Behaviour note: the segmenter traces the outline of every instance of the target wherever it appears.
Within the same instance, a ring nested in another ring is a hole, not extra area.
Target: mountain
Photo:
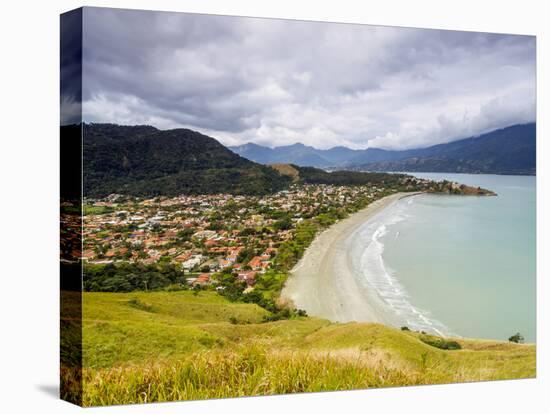
[[[354,169],[374,171],[435,172],[478,173],[509,174],[525,174],[534,175],[536,171],[536,123],[516,125],[494,131],[478,136],[455,141],[422,149],[402,152],[400,157],[392,160],[383,160],[376,162],[369,162],[357,165]]]
[[[530,123],[510,126],[477,136],[424,148],[398,151],[373,148],[362,150],[354,150],[343,147],[336,147],[326,150],[321,150],[300,144],[271,148],[264,147],[254,144],[248,144],[229,148],[244,157],[264,164],[279,163],[290,163],[302,166],[310,166],[335,169],[347,168],[345,169],[374,171],[435,172],[490,173],[503,174],[536,174],[536,123]]]
[[[85,197],[102,197],[114,193],[142,196],[225,193],[255,195],[269,194],[286,188],[294,181],[340,185],[374,184],[378,183],[395,184],[399,176],[380,173],[386,171],[433,171],[516,174],[535,174],[535,124],[516,125],[476,137],[416,150],[392,151],[378,149],[356,150],[338,147],[327,150],[319,150],[300,144],[272,149],[250,144],[240,147],[250,153],[263,154],[271,160],[285,156],[300,161],[290,167],[272,168],[241,157],[212,138],[188,129],[159,130],[151,126],[123,126],[112,124],[82,124],[61,127],[62,143],[74,135],[74,130],[83,127],[83,188]],[[335,171],[331,173],[304,165],[325,163],[329,165],[344,165],[346,169],[356,171]],[[294,176],[282,172],[290,168],[294,169]],[[372,173],[357,172],[366,170]]]
[[[234,152],[250,160],[264,164],[289,163],[303,166],[328,167],[346,162],[356,154],[356,151],[345,147],[335,147],[328,150],[322,150],[299,143],[273,148],[266,147],[251,143],[242,145],[229,147]]]
[[[239,155],[253,161],[264,164],[289,163],[302,166],[308,166],[324,168],[337,166],[356,165],[373,162],[393,160],[398,159],[409,153],[409,151],[392,151],[374,148],[362,150],[355,150],[341,146],[335,147],[325,150],[319,149],[299,143],[271,148],[252,143],[249,143],[238,146],[233,146],[227,147]]]
[[[240,146],[228,147],[228,148],[237,154],[243,157],[256,162],[263,164],[267,164],[274,163],[274,150],[268,147],[266,147],[252,143],[248,143]]]
[[[270,168],[248,160],[237,155],[212,138],[188,129],[177,129],[162,131],[150,126],[123,126],[111,124],[83,124],[83,178],[84,196],[89,197],[101,197],[113,193],[143,196],[226,193],[237,194],[267,194],[286,188],[291,180]],[[62,128],[61,133],[70,130]]]
[[[317,168],[286,164],[262,165],[246,159],[229,150],[213,138],[188,129],[159,130],[151,126],[124,126],[113,124],[84,124],[61,127],[62,142],[66,143],[68,139],[80,138],[80,134],[74,134],[82,127],[83,141],[83,184],[84,196],[90,198],[101,198],[113,193],[137,196],[174,196],[184,194],[210,194],[221,193],[255,195],[269,194],[289,187],[292,182],[340,185],[389,185],[398,186],[404,176],[400,174],[346,171],[327,172]],[[298,144],[286,147],[286,151],[298,153],[302,160],[315,159],[315,154],[309,153],[305,145]]]

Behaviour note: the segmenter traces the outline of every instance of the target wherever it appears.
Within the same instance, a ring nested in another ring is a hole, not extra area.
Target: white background
[[[58,169],[59,13],[84,5],[78,1],[63,0],[27,2],[13,0],[3,3],[0,18],[1,41],[0,58],[1,156],[0,275],[0,412],[57,413],[75,412],[80,409],[57,399],[58,367]],[[549,290],[547,281],[549,241],[548,236],[548,218],[541,213],[549,210],[548,189],[548,165],[541,160],[549,158],[547,141],[549,106],[549,12],[544,9],[544,1],[473,1],[467,0],[339,1],[258,0],[158,1],[136,0],[89,1],[85,5],[197,12],[248,16],[271,17],[513,33],[537,35],[538,63],[538,223],[538,379],[527,380],[329,393],[101,408],[101,412],[164,413],[209,413],[221,411],[228,413],[317,412],[347,411],[377,413],[410,412],[437,413],[531,413],[550,412],[550,379],[548,326]]]

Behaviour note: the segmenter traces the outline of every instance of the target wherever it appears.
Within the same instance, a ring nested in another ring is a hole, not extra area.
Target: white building
[[[191,256],[191,257],[186,261],[182,263],[182,268],[188,271],[192,269],[196,266],[201,264],[204,260],[204,256],[200,254],[199,254]]]

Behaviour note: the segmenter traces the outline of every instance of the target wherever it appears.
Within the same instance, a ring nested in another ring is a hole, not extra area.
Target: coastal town
[[[169,263],[184,273],[186,284],[192,287],[217,284],[217,273],[225,272],[252,289],[259,277],[272,267],[281,245],[295,238],[296,229],[302,222],[313,219],[325,227],[368,205],[372,201],[399,191],[439,191],[438,184],[431,181],[405,176],[396,188],[377,186],[344,186],[301,184],[292,185],[289,189],[267,196],[233,196],[225,194],[201,195],[184,195],[172,198],[164,197],[141,199],[113,194],[102,200],[87,199],[83,207],[83,260],[89,264],[104,265],[125,262],[147,265]],[[449,183],[447,193],[459,187],[454,183]]]
[[[162,197],[142,200],[130,200],[122,196],[114,195],[102,200],[89,201],[85,207],[83,234],[84,244],[83,257],[89,264],[106,264],[124,261],[147,264],[170,262],[183,270],[188,284],[205,286],[214,283],[213,274],[229,268],[236,278],[250,286],[254,286],[257,276],[270,268],[281,244],[293,238],[294,228],[303,221],[333,211],[344,212],[350,205],[372,201],[388,193],[385,189],[374,187],[352,187],[321,185],[294,185],[289,189],[269,196],[231,196],[226,194],[186,196],[171,198]]]

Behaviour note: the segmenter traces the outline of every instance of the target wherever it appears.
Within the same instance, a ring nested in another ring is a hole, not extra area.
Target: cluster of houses
[[[82,222],[81,217],[78,210],[75,211],[73,204],[66,201],[61,203],[60,226],[60,260],[63,262],[77,262],[80,258],[82,253],[81,249],[82,243],[82,236],[80,231]]]
[[[113,196],[102,200],[86,200],[86,205],[99,209],[99,213],[85,214],[83,221],[83,258],[90,263],[110,263],[124,261],[149,264],[165,261],[181,267],[187,274],[189,283],[201,285],[211,284],[214,273],[230,268],[235,277],[252,287],[259,274],[266,272],[272,264],[281,243],[292,238],[297,224],[304,219],[314,217],[330,208],[340,208],[361,198],[376,199],[384,190],[373,186],[296,185],[287,190],[265,196],[233,196],[225,194],[191,196],[187,195],[172,198],[138,199]]]

